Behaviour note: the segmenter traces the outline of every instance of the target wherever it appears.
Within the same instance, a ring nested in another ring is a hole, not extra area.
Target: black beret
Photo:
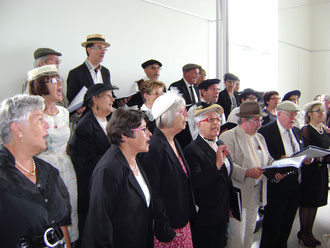
[[[153,59],[149,59],[151,60],[145,61],[145,62],[141,64],[142,68],[144,69],[148,66],[154,64],[158,64],[160,68],[161,66],[162,68],[162,64],[158,61]]]
[[[203,81],[199,84],[198,89],[201,90],[199,89],[203,89],[207,90],[210,85],[215,84],[219,84],[220,82],[220,80],[218,79],[208,79]]]
[[[111,90],[118,89],[118,87],[114,86],[115,87],[107,85],[100,83],[96,83],[98,84],[95,84],[89,88],[88,89],[84,97],[84,101],[83,106],[86,106],[90,100],[94,96],[96,96],[105,91]]]
[[[240,98],[246,99],[248,95],[252,95],[250,94],[257,96],[255,97],[259,98],[259,93],[250,88],[247,88],[245,89],[241,92],[239,94]]]
[[[49,55],[53,55],[62,56],[62,54],[52,49],[48,48],[38,48],[34,53],[34,59],[39,59],[37,58],[43,57]]]
[[[293,95],[297,95],[299,100],[299,97],[300,99],[301,93],[299,90],[292,90],[294,91],[287,92],[284,96],[282,100],[283,101],[289,100],[289,97]]]

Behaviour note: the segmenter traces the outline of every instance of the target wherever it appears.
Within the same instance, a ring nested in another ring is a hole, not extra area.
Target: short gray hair
[[[12,137],[11,138],[10,124],[14,122],[19,122],[26,121],[32,111],[40,110],[44,110],[44,99],[40,96],[31,96],[24,94],[22,95],[16,95],[12,97],[3,100],[1,104],[0,111],[0,142],[4,144],[8,143]]]
[[[168,128],[172,127],[176,118],[177,112],[181,109],[179,108],[185,107],[185,100],[181,96],[177,94],[173,103],[169,109],[161,115],[160,116],[160,117],[156,119],[156,124],[158,128]]]
[[[33,63],[34,68],[40,67],[41,66],[40,64],[41,62],[46,63],[48,56],[49,55],[45,55],[45,56],[40,57],[34,60],[34,65]]]
[[[239,117],[237,121],[237,124],[240,125],[242,124],[242,118],[243,118],[247,121],[248,121],[253,117]]]

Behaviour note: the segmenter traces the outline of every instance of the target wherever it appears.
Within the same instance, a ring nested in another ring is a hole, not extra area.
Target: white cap
[[[42,76],[52,75],[56,75],[58,74],[58,70],[56,65],[46,65],[44,66],[38,67],[29,71],[28,72],[28,81],[31,81],[36,79]]]
[[[154,101],[151,112],[154,118],[155,119],[159,118],[162,114],[166,112],[173,104],[177,98],[178,96],[178,94],[174,92],[170,91],[169,91],[164,94],[160,96]]]

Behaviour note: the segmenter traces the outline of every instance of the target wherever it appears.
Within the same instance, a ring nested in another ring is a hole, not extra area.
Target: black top
[[[184,149],[184,153],[191,169],[193,186],[196,203],[199,208],[195,225],[209,226],[222,225],[226,224],[229,220],[230,192],[232,185],[228,170],[224,164],[219,171],[216,166],[216,153],[199,134],[197,138]],[[227,156],[232,168],[232,162],[230,156]]]
[[[70,213],[71,209],[68,192],[59,174],[58,170],[46,162],[36,157],[34,159],[36,164],[37,178],[36,185],[32,182],[15,167],[15,159],[11,153],[1,144],[0,148],[0,239],[1,247],[15,247],[21,237],[25,236],[29,238],[42,235],[47,228],[53,224],[57,224],[61,226],[71,225]]]
[[[232,103],[230,96],[227,90],[225,89],[219,92],[219,94],[217,104],[218,104],[224,109],[224,113],[227,120],[231,111],[231,107]],[[238,93],[234,91],[234,96],[238,107],[239,105],[240,107],[240,103]]]
[[[169,242],[174,238],[175,234],[173,229],[182,228],[187,224],[190,218],[195,217],[196,212],[193,197],[190,170],[185,159],[179,143],[174,139],[179,155],[182,159],[188,175],[186,175],[177,157],[167,139],[160,129],[156,127],[150,141],[150,149],[148,153],[144,153],[139,157],[142,166],[147,175],[149,181],[151,185],[154,202],[154,216],[155,220],[154,227],[155,234],[159,241],[164,242]]]
[[[118,146],[114,145],[106,152],[97,165],[94,171],[91,179],[90,198],[90,204],[85,226],[83,238],[83,247],[90,248],[102,248],[107,247],[124,248],[145,248],[152,247],[153,241],[151,211],[151,204],[148,208],[145,196],[126,159]],[[151,189],[146,176],[139,165],[141,174],[146,182],[150,193]]]

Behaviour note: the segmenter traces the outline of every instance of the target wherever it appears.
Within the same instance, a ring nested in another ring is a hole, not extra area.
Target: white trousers
[[[226,248],[250,248],[252,244],[253,238],[253,233],[255,228],[259,206],[260,192],[260,185],[258,185],[253,192],[249,198],[249,200],[245,205],[243,202],[242,215],[242,219],[243,220],[239,221],[234,218],[230,218],[230,229]]]

